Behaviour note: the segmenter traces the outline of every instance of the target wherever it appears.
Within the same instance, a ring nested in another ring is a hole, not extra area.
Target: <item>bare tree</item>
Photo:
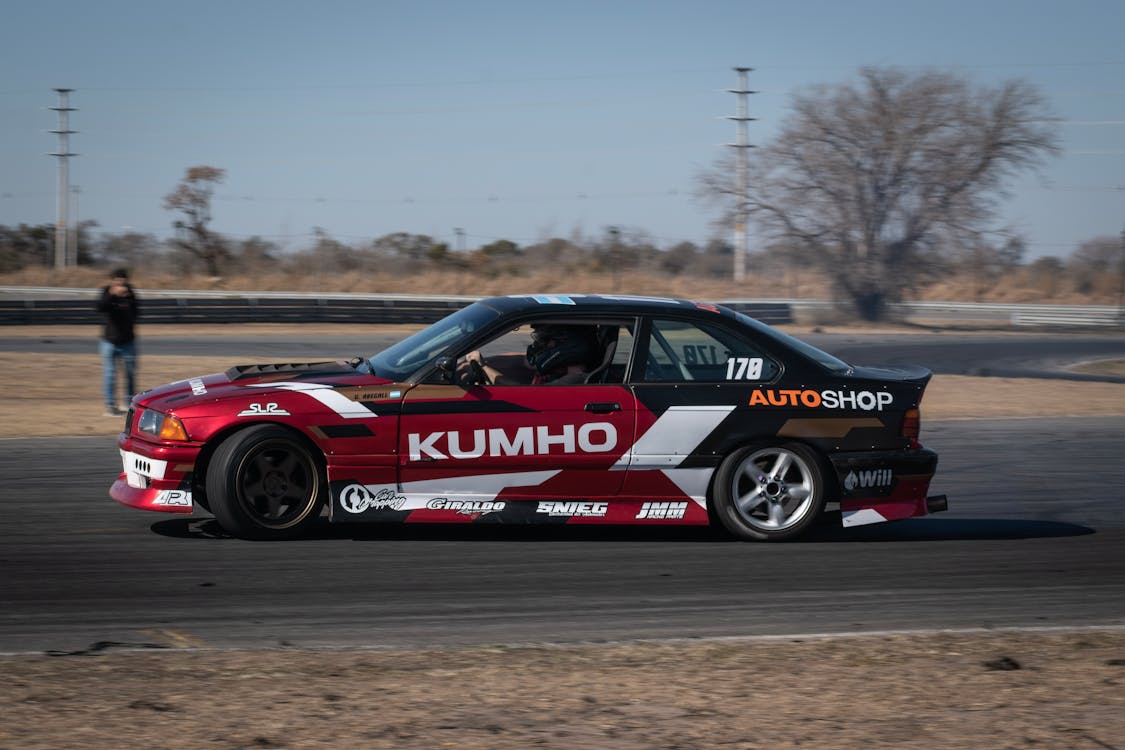
[[[768,236],[804,248],[831,277],[839,299],[850,304],[863,319],[876,319],[926,272],[928,262],[941,248],[976,242],[993,217],[1007,179],[1021,170],[1039,165],[1047,154],[1057,151],[1055,130],[1044,100],[1029,84],[1012,80],[994,88],[975,88],[967,81],[949,73],[864,68],[857,84],[818,87],[797,97],[778,137],[753,154],[745,208]],[[739,192],[727,162],[701,175],[702,196],[722,201],[734,216]]]
[[[222,182],[225,176],[225,170],[208,166],[195,166],[187,169],[184,177],[173,192],[164,197],[164,209],[182,212],[183,218],[172,222],[178,234],[170,243],[204,262],[209,276],[219,276],[224,262],[230,258],[230,253],[221,235],[212,232],[209,226],[211,219],[211,201],[215,185]]]

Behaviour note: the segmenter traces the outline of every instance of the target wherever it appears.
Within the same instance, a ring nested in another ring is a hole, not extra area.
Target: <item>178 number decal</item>
[[[726,380],[750,380],[752,381],[760,379],[763,367],[763,358],[732,357],[727,359],[727,367]]]

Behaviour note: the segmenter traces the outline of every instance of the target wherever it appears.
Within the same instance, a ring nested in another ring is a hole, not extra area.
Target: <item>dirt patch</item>
[[[31,656],[0,658],[6,685],[0,689],[0,747],[33,750],[73,747],[156,748],[456,748],[463,750],[510,748],[681,748],[929,748],[1125,748],[1125,631],[1070,633],[948,634],[554,647],[501,647],[430,651],[104,653],[63,657]]]
[[[1078,363],[1069,368],[1072,372],[1099,375],[1125,376],[1125,360],[1119,359],[1109,359]]]

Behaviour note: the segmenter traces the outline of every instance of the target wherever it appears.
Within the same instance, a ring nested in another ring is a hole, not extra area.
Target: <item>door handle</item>
[[[585,410],[592,413],[608,413],[620,411],[622,408],[620,404],[616,402],[590,402],[585,405]]]

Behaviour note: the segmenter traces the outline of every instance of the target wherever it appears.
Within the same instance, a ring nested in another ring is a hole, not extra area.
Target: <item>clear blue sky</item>
[[[695,198],[696,178],[735,137],[734,123],[721,118],[736,111],[734,65],[753,66],[750,141],[763,144],[776,132],[793,92],[815,84],[851,80],[863,64],[953,70],[985,85],[1020,76],[1040,86],[1060,119],[1063,151],[1043,172],[1015,181],[1001,220],[1027,238],[1031,255],[1065,255],[1086,238],[1119,234],[1125,226],[1125,3],[1120,0],[979,0],[603,1],[373,0],[366,2],[263,0],[13,2],[0,17],[0,224],[53,223],[56,209],[56,142],[55,87],[73,88],[71,184],[79,186],[78,213],[109,231],[139,230],[167,237],[173,216],[160,205],[189,166],[207,164],[228,171],[214,205],[213,228],[234,237],[260,235],[291,249],[308,245],[315,226],[348,243],[399,231],[428,234],[455,246],[454,227],[464,228],[468,248],[505,237],[521,244],[577,232],[600,238],[608,225],[647,231],[661,245],[713,238],[715,213]]]

